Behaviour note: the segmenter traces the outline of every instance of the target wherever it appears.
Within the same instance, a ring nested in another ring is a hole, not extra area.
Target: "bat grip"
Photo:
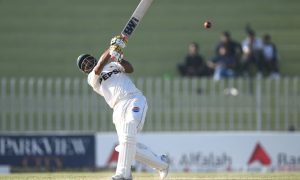
[[[129,38],[129,37],[121,33],[121,35],[127,42]]]

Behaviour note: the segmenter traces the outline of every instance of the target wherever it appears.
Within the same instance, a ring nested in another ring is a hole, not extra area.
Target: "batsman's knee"
[[[137,130],[136,123],[134,121],[130,121],[130,122],[124,124],[123,128],[123,132],[120,134],[119,138],[120,144],[125,143],[127,143],[136,144],[136,140]]]

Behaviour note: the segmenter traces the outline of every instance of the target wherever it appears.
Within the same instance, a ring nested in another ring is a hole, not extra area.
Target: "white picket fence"
[[[144,93],[148,101],[149,109],[145,126],[145,130],[150,131],[195,131],[258,130],[285,131],[293,128],[298,130],[300,122],[300,89],[299,78],[282,78],[278,80],[262,79],[258,77],[257,79],[230,79],[216,82],[210,79],[191,79],[143,78],[135,79],[136,84]],[[94,93],[87,83],[85,79],[71,78],[1,78],[0,91],[0,132],[13,131],[107,131],[113,131],[114,127],[112,123],[112,111],[106,104],[103,98]]]

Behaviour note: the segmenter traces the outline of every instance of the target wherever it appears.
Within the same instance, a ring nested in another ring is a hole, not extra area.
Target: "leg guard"
[[[163,170],[167,168],[168,166],[168,164],[162,160],[160,155],[155,154],[150,148],[143,144],[139,143],[137,145],[136,156],[136,160],[153,168],[157,170]]]
[[[158,155],[153,152],[150,148],[143,144],[139,143],[137,143],[137,146],[135,159],[140,162],[149,166],[157,170],[163,170],[167,168],[168,166],[168,164],[160,158],[162,157]],[[115,150],[118,152],[120,152],[121,147],[120,145],[115,148]]]
[[[119,155],[117,168],[116,173],[118,175],[123,175],[124,178],[130,178],[131,174],[131,167],[133,163],[136,153],[136,137],[137,131],[136,124],[134,121],[125,122],[122,128],[122,132],[119,133],[119,139],[120,143],[119,148]]]

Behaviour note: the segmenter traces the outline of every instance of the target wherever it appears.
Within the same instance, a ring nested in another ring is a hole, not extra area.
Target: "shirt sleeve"
[[[99,76],[98,74],[97,76],[93,70],[92,72],[90,72],[88,76],[88,80],[87,80],[89,85],[93,87],[95,87],[98,82]]]

